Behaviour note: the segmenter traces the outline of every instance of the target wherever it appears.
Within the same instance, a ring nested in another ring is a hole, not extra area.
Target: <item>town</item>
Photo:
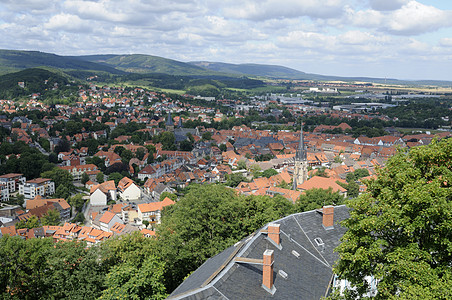
[[[1,114],[0,178],[1,198],[0,219],[2,236],[19,236],[26,240],[51,236],[54,242],[83,241],[89,247],[113,238],[138,232],[144,238],[155,239],[166,208],[174,205],[195,185],[221,185],[241,196],[261,196],[282,199],[296,211],[306,211],[333,205],[340,205],[366,191],[366,185],[399,149],[409,149],[451,137],[450,109],[438,120],[436,129],[412,130],[407,134],[394,126],[400,118],[384,112],[400,107],[400,98],[388,99],[383,103],[363,101],[345,105],[309,100],[308,93],[316,97],[338,92],[337,88],[319,89],[310,82],[304,94],[269,94],[237,99],[214,99],[199,96],[166,94],[145,89],[90,85],[77,85],[77,100],[70,104],[48,104],[36,93],[25,101],[0,100]],[[371,91],[372,101],[376,101],[381,92]],[[312,200],[315,192],[319,199]]]

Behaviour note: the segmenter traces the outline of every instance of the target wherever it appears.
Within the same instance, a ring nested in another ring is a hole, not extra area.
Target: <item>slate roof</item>
[[[332,266],[339,256],[332,251],[339,245],[340,239],[346,230],[338,223],[348,217],[348,208],[343,205],[334,207],[334,227],[325,229],[322,224],[323,213],[321,209],[291,215],[271,223],[280,224],[280,248],[267,238],[267,234],[262,232],[268,228],[268,224],[263,228],[245,239],[208,260],[183,282],[180,286],[175,289],[168,299],[318,299],[328,294],[333,277]],[[261,259],[266,249],[274,250],[274,286],[276,290],[273,295],[262,287],[262,265],[237,263],[233,260],[238,257]],[[316,242],[317,237],[321,239],[323,245]],[[287,274],[286,279],[282,274]],[[298,258],[294,253],[299,254]]]
[[[237,138],[234,144],[234,147],[239,148],[246,146],[250,144],[253,144],[259,147],[267,147],[269,143],[270,144],[274,144],[278,143],[282,144],[283,143],[277,140],[276,140],[272,137],[262,137],[258,139],[250,138],[244,138],[240,137],[238,138]]]

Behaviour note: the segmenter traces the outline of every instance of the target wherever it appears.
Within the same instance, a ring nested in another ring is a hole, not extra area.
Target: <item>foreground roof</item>
[[[334,226],[325,226],[324,219],[326,208],[295,214],[268,224],[260,230],[245,239],[208,260],[194,272],[177,288],[173,292],[168,299],[318,299],[328,294],[333,277],[332,266],[339,256],[332,251],[339,245],[340,239],[346,230],[338,223],[348,217],[348,208],[344,206],[336,206],[334,210]],[[256,261],[262,260],[263,255],[266,250],[273,250],[274,255],[273,272],[273,289],[269,290],[263,287],[264,266]],[[279,227],[279,245],[269,237],[272,228]]]

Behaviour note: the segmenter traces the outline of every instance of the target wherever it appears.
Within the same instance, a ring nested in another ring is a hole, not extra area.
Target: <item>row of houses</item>
[[[23,195],[26,200],[32,199],[38,196],[44,196],[42,197],[53,195],[55,192],[55,186],[54,182],[50,179],[44,178],[37,178],[27,181],[23,174],[9,173],[0,176],[0,187],[1,193],[0,200],[3,202],[8,202],[11,194],[18,192],[19,195]]]
[[[167,197],[161,201],[135,205],[128,203],[117,203],[108,206],[107,210],[99,212],[93,212],[90,216],[90,221],[93,227],[108,232],[113,232],[119,228],[121,228],[122,232],[131,232],[136,231],[137,228],[145,228],[150,225],[153,226],[160,223],[162,210],[166,207],[176,203]]]
[[[26,228],[20,229],[16,229],[14,225],[0,228],[0,236],[18,236],[27,239],[37,238],[52,237],[55,242],[76,240],[86,242],[88,246],[92,246],[115,236],[119,236],[140,230],[134,227],[130,227],[118,223],[111,226],[112,231],[107,231],[91,226],[82,226],[72,223],[64,223],[64,226],[44,226],[30,229]],[[144,228],[141,232],[145,237],[151,237],[155,235],[155,232]]]
[[[92,184],[90,187],[90,204],[93,206],[105,206],[110,200],[115,201],[119,198],[123,200],[133,201],[141,198],[141,190],[134,182],[134,181],[127,177],[120,180],[117,187],[116,186],[114,181],[112,180],[99,184]]]

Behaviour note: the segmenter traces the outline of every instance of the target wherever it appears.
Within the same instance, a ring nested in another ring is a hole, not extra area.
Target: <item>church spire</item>
[[[296,154],[296,160],[300,160],[301,161],[306,160],[307,156],[305,147],[304,143],[303,132],[302,124],[301,126],[300,135],[300,139],[298,148]]]
[[[300,184],[304,183],[307,179],[308,172],[307,167],[307,154],[306,149],[304,144],[303,131],[302,127],[301,125],[300,138],[299,145],[295,156],[294,165],[293,181],[293,185],[292,190],[296,190],[298,184]]]

